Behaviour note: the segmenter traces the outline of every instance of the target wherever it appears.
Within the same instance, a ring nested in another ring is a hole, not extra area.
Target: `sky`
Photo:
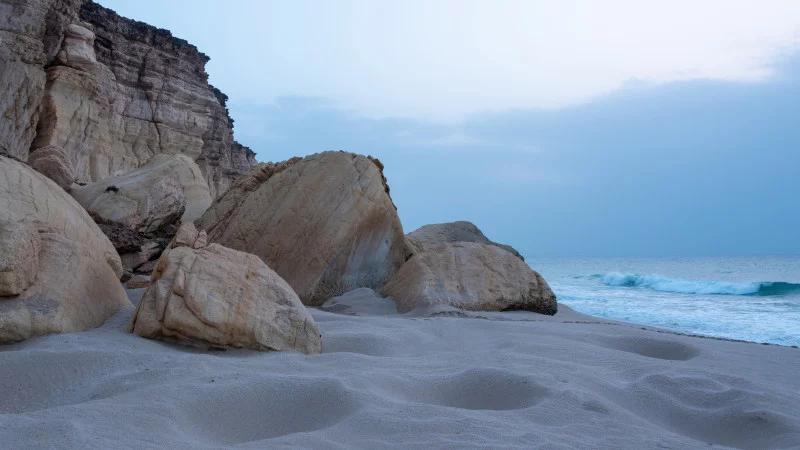
[[[99,0],[122,15],[171,30],[209,55],[209,81],[228,95],[237,140],[255,149],[259,161],[275,161],[325,150],[341,149],[380,157],[406,232],[425,224],[456,220],[472,220],[492,239],[512,245],[529,258],[548,256],[651,256],[800,255],[800,13],[800,2],[712,1],[697,2],[585,1],[319,1]]]

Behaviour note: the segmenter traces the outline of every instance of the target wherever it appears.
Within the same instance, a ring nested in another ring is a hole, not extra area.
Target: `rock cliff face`
[[[255,163],[253,152],[234,141],[231,121],[225,107],[226,96],[207,83],[205,65],[209,58],[184,40],[175,38],[167,31],[124,18],[92,1],[78,0],[0,0],[1,39],[0,54],[4,68],[0,76],[0,152],[23,161],[40,149],[62,149],[77,183],[90,183],[126,173],[144,164],[154,155],[183,153],[195,160],[200,167],[213,199],[224,193],[235,179]]]
[[[59,51],[67,25],[77,20],[81,0],[0,0],[0,84],[0,153],[23,161],[27,160],[30,146],[35,136],[39,117],[38,109],[44,95],[45,79],[45,65],[54,60]]]

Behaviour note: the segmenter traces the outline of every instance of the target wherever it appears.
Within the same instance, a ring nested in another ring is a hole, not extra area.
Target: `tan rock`
[[[379,288],[393,276],[405,259],[405,248],[402,228],[379,162],[370,158],[346,152],[324,152],[303,158],[295,158],[279,164],[260,164],[236,182],[224,196],[214,203],[196,224],[207,231],[209,241],[250,252],[261,258],[292,286],[305,305],[319,305],[329,298],[359,287]]]
[[[11,224],[11,233],[21,233],[27,236],[34,230],[38,233],[40,248],[38,252],[38,271],[35,278],[23,291],[14,296],[0,298],[0,343],[8,343],[47,333],[80,331],[100,325],[106,318],[122,308],[132,306],[119,282],[122,272],[120,259],[112,244],[80,205],[52,181],[23,163],[0,156],[0,221]],[[31,255],[22,255],[20,247],[5,245],[0,253],[9,253],[26,261],[15,266],[29,268],[16,271],[29,281],[35,246],[26,249]]]
[[[191,222],[186,222],[181,225],[169,246],[171,248],[184,247],[201,248],[206,245],[206,234],[204,229],[203,231],[201,240],[201,234]]]
[[[66,154],[60,147],[54,146],[48,146],[37,149],[29,155],[28,163],[36,170],[52,180],[67,192],[69,192],[75,179],[71,164],[68,160]]]
[[[192,248],[198,249],[199,248],[205,247],[208,243],[207,233],[204,229],[198,233],[196,238],[192,244]]]
[[[55,58],[60,64],[81,69],[87,69],[97,64],[94,48],[95,34],[83,25],[72,23],[67,26],[64,35],[64,40],[61,49]]]
[[[45,75],[44,66],[53,60],[60,47],[67,24],[76,21],[82,0],[0,0],[0,78],[0,155],[7,155],[26,162],[36,132],[40,108],[45,88]]]
[[[399,313],[407,312],[419,305],[429,306],[446,305],[467,310],[492,311],[515,310],[526,310],[552,315],[557,312],[556,297],[543,278],[520,259],[508,252],[493,245],[461,242],[441,244],[440,247],[417,254],[407,261],[396,275],[382,290],[383,295],[391,297],[396,301]]]
[[[494,242],[488,239],[477,226],[470,222],[466,221],[456,221],[447,223],[433,224],[425,225],[414,231],[407,234],[408,244],[412,253],[416,253],[434,248],[444,243],[463,242],[470,242],[494,245],[505,250],[510,252],[524,261],[523,256],[511,246]]]
[[[135,275],[126,282],[126,289],[139,289],[148,287],[150,284],[150,278],[146,276],[139,275]]]
[[[198,163],[212,197],[218,196],[255,163],[254,152],[233,140],[232,122],[227,112],[225,95],[208,83],[205,68],[209,58],[186,41],[172,37],[170,32],[124,18],[94,2],[83,0],[0,0],[0,69],[0,153],[26,162],[30,150],[50,146],[61,147],[66,154],[70,170],[78,183],[90,183],[126,173],[142,165],[155,154],[185,153]]]
[[[256,256],[214,244],[199,249],[183,246],[173,248],[163,254],[132,319],[129,330],[143,337],[175,340],[186,344],[203,347],[240,347],[261,350],[296,350],[308,354],[319,353],[321,349],[321,338],[317,325],[290,286]]]
[[[127,174],[83,186],[74,186],[71,193],[81,205],[105,219],[123,223],[140,232],[153,232],[177,221],[191,222],[198,218],[211,205],[211,198],[205,181],[198,166],[187,155],[156,155],[147,164]]]
[[[0,221],[0,297],[18,296],[33,283],[39,270],[39,254],[41,247],[41,241],[37,229],[30,224],[13,221]]]

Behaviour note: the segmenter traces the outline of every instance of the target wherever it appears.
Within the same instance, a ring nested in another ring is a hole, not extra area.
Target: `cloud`
[[[223,2],[205,2],[199,8],[194,0],[138,0],[106,0],[102,2],[123,14],[170,29],[177,36],[188,39],[211,57],[208,67],[212,82],[237,102],[268,104],[282,95],[295,94],[333,99],[339,107],[373,118],[401,117],[455,124],[474,112],[538,108],[555,109],[582,104],[615,91],[632,79],[658,84],[694,80],[761,82],[774,75],[777,60],[800,46],[800,2],[789,0],[756,1],[748,0],[677,0],[657,2],[634,0],[581,1],[513,0],[411,0],[400,2],[376,2],[368,0],[343,0],[335,2],[239,0],[233,8]]]
[[[430,223],[455,220],[472,220],[495,240],[511,243],[528,255],[722,255],[800,253],[796,232],[800,227],[800,209],[793,207],[800,184],[795,172],[800,165],[800,129],[796,125],[797,100],[800,96],[800,54],[777,65],[775,76],[767,83],[745,83],[738,81],[693,80],[665,84],[632,82],[624,89],[596,98],[593,102],[557,109],[521,109],[474,114],[456,125],[409,119],[375,119],[336,108],[336,103],[299,99],[246,107],[231,106],[235,118],[245,109],[255,120],[244,122],[265,128],[270,139],[242,140],[257,151],[260,160],[281,160],[326,149],[343,149],[379,157],[384,162],[391,191],[406,230]]]

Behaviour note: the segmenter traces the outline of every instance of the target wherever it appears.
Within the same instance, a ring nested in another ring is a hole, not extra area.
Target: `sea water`
[[[533,268],[542,274],[556,294],[559,302],[582,313],[660,327],[684,333],[775,344],[800,346],[800,257],[724,257],[694,258],[574,258],[568,259],[526,258]]]

